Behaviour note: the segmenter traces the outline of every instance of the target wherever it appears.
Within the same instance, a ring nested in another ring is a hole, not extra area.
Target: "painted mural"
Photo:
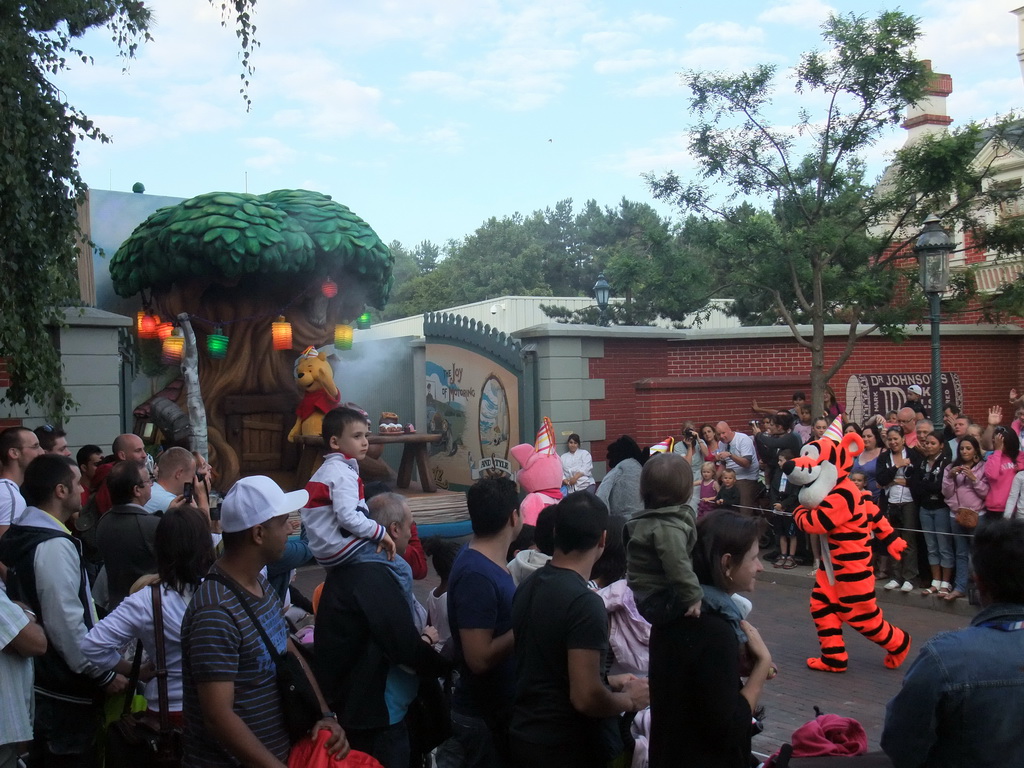
[[[480,477],[515,474],[508,449],[519,441],[518,376],[485,355],[455,345],[428,343],[426,359],[426,400],[427,432],[441,436],[440,442],[430,445],[430,465],[436,482],[441,489],[464,490]]]

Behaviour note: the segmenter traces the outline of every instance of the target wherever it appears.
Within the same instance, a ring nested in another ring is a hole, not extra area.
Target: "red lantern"
[[[158,316],[153,315],[146,313],[139,323],[139,337],[142,339],[152,339],[156,338],[157,326],[160,320]]]
[[[282,351],[292,350],[292,328],[290,323],[286,321],[285,317],[282,314],[272,325],[272,334],[273,346],[275,350]]]
[[[158,322],[156,326],[156,339],[165,340],[171,336],[174,329],[173,323],[169,322]]]
[[[323,296],[329,299],[334,298],[338,292],[338,285],[329,277],[322,283],[321,290]]]

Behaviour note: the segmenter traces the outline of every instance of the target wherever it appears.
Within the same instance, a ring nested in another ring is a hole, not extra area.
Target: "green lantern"
[[[357,318],[356,328],[360,330],[365,330],[371,328],[371,316],[370,312],[365,312]]]
[[[214,359],[225,359],[229,343],[229,338],[225,335],[219,326],[207,337],[207,350],[210,357]]]

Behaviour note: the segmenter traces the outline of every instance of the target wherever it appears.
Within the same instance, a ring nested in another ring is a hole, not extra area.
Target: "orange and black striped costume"
[[[833,584],[825,567],[819,568],[809,602],[821,650],[820,658],[808,658],[807,665],[812,669],[843,673],[847,669],[848,655],[842,638],[842,624],[845,623],[886,650],[885,665],[894,669],[901,665],[909,652],[911,636],[885,620],[875,600],[875,583],[871,565],[870,530],[896,559],[907,545],[894,531],[873,501],[870,492],[859,490],[848,476],[854,457],[863,451],[863,442],[859,435],[852,433],[843,436],[839,443],[827,436],[803,446],[800,456],[787,464],[784,469],[795,484],[801,485],[800,504],[794,511],[795,524],[807,534],[824,536],[832,566]]]

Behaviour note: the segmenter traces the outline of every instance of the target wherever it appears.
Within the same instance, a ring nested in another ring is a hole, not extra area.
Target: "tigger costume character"
[[[863,440],[857,433],[842,434],[841,420],[837,418],[822,437],[805,445],[799,457],[785,463],[783,470],[793,484],[800,486],[799,505],[794,512],[795,524],[809,535],[821,535],[824,567],[819,568],[810,601],[810,612],[816,627],[821,651],[821,658],[808,658],[807,665],[812,669],[839,673],[847,670],[848,656],[842,637],[842,623],[847,624],[888,651],[883,663],[891,669],[899,668],[909,652],[912,637],[903,630],[885,621],[876,602],[869,541],[869,529],[895,559],[899,559],[907,544],[899,538],[873,501],[870,493],[859,489],[848,477],[854,458],[865,450]]]

